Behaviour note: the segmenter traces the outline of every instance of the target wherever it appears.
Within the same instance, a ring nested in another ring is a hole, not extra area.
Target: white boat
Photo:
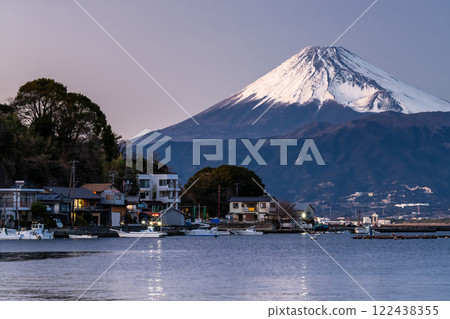
[[[73,234],[69,234],[69,238],[72,239],[94,239],[99,237],[95,235],[84,234],[82,235]]]
[[[259,236],[264,234],[263,232],[255,230],[255,226],[251,226],[244,230],[237,230],[233,231],[238,235],[253,236]]]
[[[233,234],[235,233],[230,230],[225,230],[227,231],[217,231],[218,235],[221,236],[228,236]]]
[[[22,239],[23,236],[24,235],[18,232],[14,229],[0,228],[0,240],[17,240]]]
[[[216,237],[220,236],[220,233],[218,231],[218,227],[209,228],[209,226],[205,225],[207,226],[201,226],[197,229],[189,230],[184,230],[182,231],[185,235],[190,236],[211,236]]]
[[[44,229],[44,225],[42,224],[32,224],[31,229],[31,230],[22,231],[21,234],[23,234],[22,240],[23,239],[30,240],[34,240],[53,239],[54,237],[54,233],[50,232],[46,229]]]
[[[366,226],[368,227],[356,227],[354,230],[355,233],[360,234],[370,234],[371,232],[370,226]]]
[[[117,232],[120,238],[159,238],[163,237],[167,235],[167,233],[159,232],[160,231],[155,231],[153,227],[148,227],[147,229],[137,232],[127,232],[120,230],[110,229],[113,231]]]

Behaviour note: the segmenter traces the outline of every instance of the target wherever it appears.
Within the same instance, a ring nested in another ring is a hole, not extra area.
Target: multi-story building
[[[231,197],[229,200],[229,213],[227,217],[230,221],[247,222],[265,221],[269,219],[273,219],[276,214],[276,209],[275,202],[268,196],[261,196],[257,197]]]
[[[138,177],[140,188],[140,194],[139,194],[141,202],[145,202],[150,210],[156,212],[168,207],[174,203],[173,207],[177,208],[180,201],[179,195],[180,187],[178,179],[178,174],[139,174]]]
[[[0,218],[1,224],[5,224],[10,222],[11,220],[16,221],[32,221],[31,206],[36,200],[37,194],[44,192],[44,189],[37,189],[25,188],[25,181],[16,181],[15,185],[10,188],[4,188],[0,189],[0,212],[1,210]]]
[[[55,194],[60,194],[64,196],[69,198],[72,202],[71,214],[70,218],[73,222],[78,216],[83,217],[84,214],[89,213],[93,216],[94,220],[94,224],[99,225],[108,225],[110,221],[107,212],[105,212],[101,204],[102,197],[84,188],[53,187],[47,188],[48,192]]]
[[[124,219],[126,213],[125,198],[125,194],[121,192],[117,189],[110,183],[88,183],[81,186],[84,188],[99,196],[102,198],[100,202],[103,208],[103,212],[107,212],[107,218],[110,226],[119,226]]]

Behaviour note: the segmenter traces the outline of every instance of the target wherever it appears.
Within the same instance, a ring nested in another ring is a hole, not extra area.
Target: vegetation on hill
[[[75,160],[77,164],[81,169],[77,170],[77,185],[87,182],[103,181],[105,165],[119,156],[118,142],[119,138],[113,131],[100,107],[83,94],[68,92],[66,86],[52,79],[41,78],[26,83],[20,87],[16,96],[8,105],[0,105],[0,185],[7,187],[12,185],[14,180],[23,179],[31,186],[60,185],[68,185],[71,171],[71,161]]]
[[[187,209],[193,206],[206,206],[207,214],[210,218],[218,216],[219,203],[219,184],[220,186],[220,217],[222,218],[225,213],[229,211],[229,205],[228,201],[231,196],[260,196],[265,193],[258,185],[264,186],[261,178],[252,171],[244,167],[225,165],[214,168],[208,167],[202,169],[193,175],[186,183],[185,189],[189,189],[181,199],[181,206]]]

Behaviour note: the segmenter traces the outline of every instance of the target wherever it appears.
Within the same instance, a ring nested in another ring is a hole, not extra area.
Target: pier
[[[450,238],[450,234],[448,235],[429,235],[425,234],[421,235],[406,235],[393,234],[389,235],[366,235],[354,236],[353,239],[391,239],[395,240],[406,239],[431,239],[446,238]]]

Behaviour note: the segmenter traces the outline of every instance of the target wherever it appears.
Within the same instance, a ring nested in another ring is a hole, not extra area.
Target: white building
[[[33,189],[25,188],[25,184],[24,181],[16,181],[16,185],[11,188],[6,188],[0,189],[0,209],[1,213],[0,215],[1,225],[7,223],[12,218],[13,220],[32,221],[31,210],[31,206],[36,200],[37,194],[42,193],[46,190],[42,189]]]
[[[262,222],[268,219],[276,213],[275,204],[269,196],[261,196],[257,197],[231,197],[229,200],[229,212],[227,216],[231,221],[242,222],[254,222],[258,221]]]
[[[161,204],[167,207],[173,204],[175,208],[178,208],[180,201],[179,195],[180,187],[178,179],[178,174],[139,174],[138,177],[140,188],[140,200],[144,202],[161,202]]]

